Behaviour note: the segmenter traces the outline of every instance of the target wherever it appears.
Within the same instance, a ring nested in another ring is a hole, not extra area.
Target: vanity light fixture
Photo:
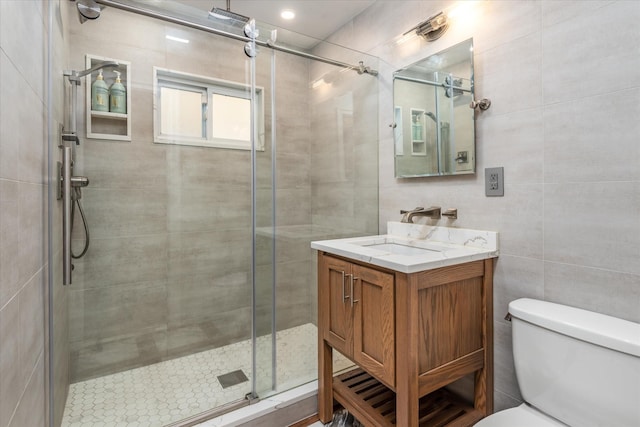
[[[478,0],[462,0],[421,22],[396,39],[396,44],[402,44],[419,36],[430,42],[439,39],[448,29],[451,23],[457,26],[466,27],[473,24],[478,21],[478,9],[476,6],[481,2]]]
[[[422,37],[428,41],[434,41],[440,38],[445,33],[449,26],[449,23],[447,17],[444,12],[436,14],[421,22],[403,34],[403,36],[413,32]]]

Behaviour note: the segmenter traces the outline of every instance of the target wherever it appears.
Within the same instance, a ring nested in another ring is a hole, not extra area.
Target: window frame
[[[196,146],[228,149],[251,150],[251,137],[247,140],[241,140],[221,138],[213,138],[213,118],[210,108],[213,94],[235,97],[251,101],[250,85],[157,67],[153,67],[153,71],[154,143]],[[203,103],[203,136],[198,138],[176,135],[162,134],[161,109],[161,87],[168,87],[174,89],[182,89],[186,91],[199,92],[206,96],[206,104]],[[257,151],[264,151],[264,88],[256,86],[256,117],[258,132],[255,146]]]

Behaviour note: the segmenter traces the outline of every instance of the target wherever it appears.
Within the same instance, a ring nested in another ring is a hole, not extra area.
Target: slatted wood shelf
[[[367,427],[390,427],[396,425],[396,394],[362,369],[358,368],[334,377],[333,383],[334,398]],[[463,401],[453,393],[441,389],[420,398],[419,407],[419,427],[470,427],[483,418],[482,413]]]

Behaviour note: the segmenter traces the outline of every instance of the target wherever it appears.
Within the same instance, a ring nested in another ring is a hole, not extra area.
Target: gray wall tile
[[[517,380],[515,374],[515,367],[512,352],[512,337],[511,324],[496,323],[494,329],[494,374],[495,388],[506,394],[516,400],[522,400],[519,390]]]
[[[44,426],[47,418],[45,411],[46,407],[45,402],[45,368],[44,364],[45,358],[41,355],[38,359],[36,364],[30,373],[30,379],[23,394],[14,416],[9,426],[12,427],[35,426]]]
[[[481,171],[486,167],[491,167],[497,165],[508,165],[507,176],[509,182],[504,185],[539,183],[543,183],[544,155],[542,148],[544,143],[544,132],[542,108],[533,108],[506,114],[482,117],[476,121],[476,137],[484,142],[476,146],[477,160],[476,168]]]
[[[46,270],[41,268],[22,289],[19,296],[20,314],[19,327],[21,339],[20,356],[22,366],[21,370],[21,374],[25,383],[28,381],[32,374],[34,367],[38,361],[43,355],[45,340],[44,296],[45,292],[44,288],[46,275]]]
[[[164,234],[154,234],[142,236],[105,238],[92,238],[89,249],[84,257],[74,261],[74,290],[94,288],[102,288],[114,285],[143,281],[164,279],[167,273],[168,251],[168,236]],[[82,239],[72,241],[74,253],[79,253],[84,244]]]
[[[45,177],[45,168],[47,132],[45,118],[46,29],[44,15],[44,1],[0,1],[0,396],[0,426],[45,426],[45,381],[44,350],[45,340],[44,303],[47,275],[45,265],[47,257],[46,214],[47,187]]]
[[[15,296],[10,302],[0,309],[0,342],[2,342],[2,346],[0,346],[0,392],[3,396],[0,400],[0,425],[7,426],[12,416],[24,389],[26,382],[22,373],[20,325],[19,296]]]
[[[640,275],[640,201],[640,182],[597,182],[595,183],[551,184],[545,185],[545,197],[544,210],[545,220],[544,237],[545,259],[556,262],[608,269]]]
[[[545,262],[544,271],[544,295],[545,299],[558,303],[594,311],[635,322],[640,323],[640,276],[621,272],[553,262]]]
[[[546,106],[544,110],[544,149],[545,183],[578,182],[619,181],[640,180],[640,146],[637,142],[640,135],[640,88],[619,91],[614,94],[608,93]]]
[[[508,304],[515,299],[524,298],[544,299],[545,295],[545,289],[544,264],[542,260],[533,258],[529,258],[515,257],[507,255],[501,255],[496,262],[494,274],[494,320],[496,323],[501,322],[506,322],[504,318],[508,311]]]
[[[640,74],[636,72],[640,67],[640,57],[637,52],[637,47],[640,42],[640,32],[635,24],[640,18],[640,6],[637,2],[621,1],[609,4],[596,10],[591,10],[592,6],[581,7],[574,18],[546,27],[543,37],[543,90],[545,103],[553,103],[622,90],[640,85]],[[607,31],[606,36],[585,37],[585,32],[600,34],[615,26],[616,31]]]
[[[0,234],[2,243],[0,246],[0,307],[4,306],[15,294],[18,289],[20,273],[19,265],[16,261],[16,254],[19,249],[20,243],[20,229],[19,225],[20,219],[20,188],[21,184],[15,181],[0,179]]]
[[[542,103],[541,63],[542,59],[541,40],[541,32],[536,32],[474,55],[474,72],[475,90],[479,97],[486,97],[492,99],[492,107],[482,116],[491,117],[506,113],[540,107]],[[517,86],[518,90],[513,89]]]

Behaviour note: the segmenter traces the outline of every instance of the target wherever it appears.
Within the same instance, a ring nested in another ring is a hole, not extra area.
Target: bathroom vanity
[[[334,399],[367,426],[402,426],[435,425],[470,426],[493,411],[492,286],[493,259],[498,256],[498,235],[492,232],[389,222],[388,235],[312,242],[312,247],[318,250],[319,418],[326,423],[332,419]],[[443,387],[470,374],[475,375],[473,403],[466,402]],[[334,349],[351,359],[359,367],[333,377],[332,354]]]

